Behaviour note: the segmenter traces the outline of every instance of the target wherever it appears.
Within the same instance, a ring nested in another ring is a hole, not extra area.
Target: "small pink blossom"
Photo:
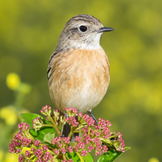
[[[77,127],[79,123],[76,121],[75,117],[71,116],[72,117],[66,117],[65,121],[70,125],[74,126],[72,127]]]
[[[77,109],[71,108],[67,107],[69,108],[65,108],[66,111],[69,117],[76,115],[78,113]]]
[[[64,159],[66,160],[62,160],[61,162],[74,162],[70,159],[68,160]]]
[[[42,145],[42,149],[43,151],[47,151],[48,150],[48,146],[46,145]]]
[[[43,153],[41,149],[37,149],[34,151],[34,155],[39,158],[42,157]]]
[[[95,122],[92,117],[88,117],[90,116],[86,114],[83,116],[83,118],[86,122],[88,126],[94,126]]]
[[[24,132],[26,132],[27,135],[29,132],[28,128],[30,127],[25,123],[26,124],[22,123],[19,125],[20,132],[19,132],[15,135],[14,140],[12,140],[9,148],[9,152],[12,153],[20,153],[23,148],[23,147],[30,146],[32,142],[32,141],[31,139],[26,137]]]
[[[83,115],[81,111],[78,115],[80,117],[84,116]]]
[[[70,142],[70,138],[68,137],[63,137],[62,140],[67,144],[71,143]]]
[[[89,153],[90,152],[92,151],[93,148],[94,150],[94,146],[90,145],[91,146],[87,147]]]
[[[92,139],[90,135],[84,134],[83,137],[84,137],[83,140],[85,144],[91,143],[89,142],[93,140]]]
[[[25,157],[26,157],[30,158],[31,154],[30,151],[27,150],[25,153]]]
[[[41,114],[45,115],[46,116],[50,116],[51,112],[51,107],[47,105],[43,107],[42,106],[42,110],[40,110]]]
[[[61,148],[61,150],[59,150],[63,153],[61,154],[64,154],[65,156],[66,152],[65,148]]]
[[[18,124],[18,128],[21,130],[29,130],[30,128],[30,126],[25,123],[21,122],[21,124]]]
[[[57,155],[59,155],[59,149],[54,149],[54,153]]]
[[[61,137],[56,137],[50,142],[54,145],[57,144],[59,146],[61,143]]]
[[[87,156],[87,151],[86,150],[82,150],[81,152],[81,156]]]
[[[20,154],[19,157],[19,162],[25,162],[25,156],[22,154]]]
[[[108,149],[106,145],[103,145],[102,150],[103,153],[106,153]]]
[[[39,146],[40,142],[39,140],[35,140],[34,143],[35,146]]]
[[[99,137],[101,134],[99,132],[95,132],[95,135]]]
[[[72,153],[73,151],[72,147],[70,145],[67,150],[68,152]]]
[[[45,161],[45,162],[49,161],[52,157],[52,154],[49,152],[45,152],[44,156],[43,157]]]
[[[79,150],[77,146],[73,146],[73,148],[74,152],[78,152]]]

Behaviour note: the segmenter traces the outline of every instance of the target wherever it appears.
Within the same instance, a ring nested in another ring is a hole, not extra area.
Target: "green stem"
[[[70,140],[73,133],[71,130],[68,137],[69,137],[69,138]]]
[[[90,133],[90,127],[88,127],[88,136]]]
[[[61,136],[61,133],[56,125],[54,125],[55,130],[56,130],[58,135]]]
[[[81,161],[81,162],[85,162],[84,161],[81,155],[77,152],[75,152],[79,157]]]
[[[14,104],[17,109],[18,112],[21,110],[23,102],[24,102],[24,95],[20,92],[22,91],[16,91],[17,95],[16,93],[16,99]]]
[[[73,132],[73,133],[77,133],[78,130],[84,127],[85,126],[79,126],[81,127],[77,127]]]
[[[53,125],[51,124],[43,124],[42,127],[53,127]]]
[[[49,118],[53,125],[53,126],[57,132],[58,135],[61,136],[61,133],[59,129],[55,123],[52,117],[49,115]]]
[[[66,156],[64,154],[63,156],[63,160],[67,160]]]

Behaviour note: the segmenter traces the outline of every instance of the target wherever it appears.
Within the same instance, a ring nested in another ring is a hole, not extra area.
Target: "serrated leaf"
[[[49,133],[55,133],[55,129],[54,131],[53,127],[44,127],[39,130],[40,131],[34,131],[36,130],[32,129],[33,125],[33,120],[38,117],[42,117],[41,118],[45,124],[50,124],[50,122],[48,122],[41,116],[37,114],[29,113],[24,113],[22,114],[21,115],[22,121],[25,122],[26,122],[26,124],[30,125],[30,134],[36,139],[42,141],[40,142],[45,142],[44,140],[44,136]]]
[[[112,162],[116,160],[122,153],[123,155],[123,152],[117,151],[114,149],[110,149],[112,150],[108,150],[107,153],[105,153],[99,158],[97,162]],[[129,147],[125,147],[125,151],[129,150],[131,148]]]

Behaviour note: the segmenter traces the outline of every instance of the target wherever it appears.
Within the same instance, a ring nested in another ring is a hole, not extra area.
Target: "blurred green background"
[[[122,132],[126,145],[133,148],[117,159],[117,162],[158,162],[162,161],[161,147],[162,143],[162,31],[162,0],[119,0],[108,1],[106,0],[84,0],[80,1],[72,0],[22,0],[4,0],[0,2],[0,105],[1,109],[0,114],[0,161],[10,162],[17,161],[17,156],[7,153],[9,144],[13,134],[17,130],[18,114],[23,111],[29,111],[37,114],[43,105],[50,105],[54,108],[49,95],[46,73],[49,58],[55,49],[61,32],[66,22],[75,15],[84,13],[92,15],[99,19],[105,26],[113,27],[115,31],[102,35],[101,44],[108,55],[110,63],[111,82],[107,94],[103,100],[93,111],[94,115],[98,118],[108,119],[112,124],[111,131],[117,131]],[[6,83],[6,76],[7,78],[7,86]]]

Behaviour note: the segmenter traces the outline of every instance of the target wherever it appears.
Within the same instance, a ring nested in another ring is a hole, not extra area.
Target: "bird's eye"
[[[87,27],[85,26],[80,26],[79,28],[81,32],[83,32],[87,31]]]

